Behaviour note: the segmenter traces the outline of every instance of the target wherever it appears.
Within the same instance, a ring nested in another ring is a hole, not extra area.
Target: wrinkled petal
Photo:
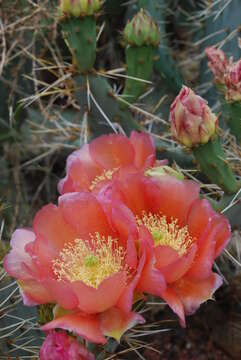
[[[34,241],[35,239],[35,235],[33,231],[26,229],[18,229],[13,233],[10,244],[12,249],[5,257],[3,262],[4,268],[8,274],[19,279],[23,280],[31,278],[27,270],[23,266],[24,263],[28,266],[31,266],[32,262],[31,258],[25,250],[26,245]]]
[[[129,329],[133,327],[137,324],[142,324],[145,322],[144,318],[140,315],[136,313],[132,312],[126,313],[117,308],[112,308],[101,314],[100,318],[101,320],[101,326],[103,333],[107,336],[112,337],[119,342],[120,342],[121,336]]]
[[[154,166],[155,158],[155,146],[153,138],[148,134],[146,133],[139,133],[133,130],[130,137],[130,141],[134,148],[135,152],[135,156],[134,163],[137,168],[148,168]]]
[[[125,288],[126,284],[126,274],[122,272],[123,273],[118,273],[109,278],[106,279],[101,283],[97,289],[88,286],[81,282],[74,282],[70,284],[75,293],[78,298],[78,306],[80,310],[86,313],[96,313],[104,311],[113,306],[117,303],[121,295]]]
[[[80,313],[74,313],[76,314],[71,314],[60,317],[48,323],[41,327],[42,331],[46,331],[58,328],[64,329],[75,333],[89,341],[96,343],[105,344],[106,340],[102,333],[100,326],[100,322],[97,316],[93,315],[84,315]]]
[[[122,135],[111,134],[109,135],[103,135],[97,138],[91,142],[89,146],[90,154],[92,158],[97,164],[105,169],[111,169],[118,168],[121,166],[128,166],[134,162],[134,151],[132,147],[128,138]]]
[[[222,284],[222,278],[218,274],[212,273],[208,278],[201,281],[197,281],[189,279],[185,277],[181,279],[174,284],[173,283],[173,288],[179,298],[183,304],[186,314],[189,315],[193,314],[200,306],[204,302],[212,298],[214,293]]]
[[[78,234],[79,237],[88,238],[89,234],[94,234],[97,232],[104,236],[112,235],[112,231],[110,227],[103,209],[100,204],[94,196],[90,193],[84,192],[79,193],[65,194],[59,198],[59,206],[64,219],[71,227],[73,227]]]

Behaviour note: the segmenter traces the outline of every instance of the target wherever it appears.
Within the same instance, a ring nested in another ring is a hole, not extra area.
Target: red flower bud
[[[217,116],[212,112],[208,105],[206,100],[197,95],[188,87],[184,86],[179,94],[171,106],[170,116],[171,128],[172,135],[176,139],[182,144],[188,147],[206,143],[215,135],[218,121]]]
[[[205,52],[209,60],[208,65],[214,77],[214,82],[221,84],[225,83],[224,82],[224,75],[226,71],[228,64],[225,54],[223,51],[214,47],[209,47],[205,49]]]
[[[234,63],[230,64],[230,65],[227,70],[227,72],[225,76],[225,83],[227,88],[226,93],[226,99],[229,101],[241,101],[241,58],[240,60]]]

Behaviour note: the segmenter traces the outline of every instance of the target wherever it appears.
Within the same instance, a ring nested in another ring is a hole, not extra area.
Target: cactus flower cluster
[[[64,180],[60,181],[59,190],[62,194],[58,200],[58,205],[49,204],[40,209],[34,218],[32,229],[17,229],[13,234],[11,241],[11,251],[4,257],[4,268],[9,274],[17,279],[24,304],[30,306],[49,303],[55,304],[53,313],[54,319],[42,326],[43,331],[58,329],[70,331],[93,343],[105,344],[107,335],[119,341],[123,333],[135,325],[144,323],[144,317],[131,309],[136,298],[148,294],[163,298],[179,317],[181,325],[185,327],[185,315],[193,314],[203,302],[211,298],[216,290],[222,283],[222,278],[211,270],[215,259],[222,251],[230,239],[230,227],[226,218],[222,215],[215,213],[208,201],[199,199],[199,183],[185,179],[165,166],[162,172],[160,166],[167,163],[156,160],[153,140],[148,134],[132,132],[130,139],[122,135],[108,135],[102,136],[71,155],[67,162],[67,174]],[[45,360],[44,353],[50,347],[55,347],[55,351],[69,351],[63,343],[79,349],[74,342],[61,333],[51,333],[47,338],[41,350],[41,359]],[[90,354],[83,359],[92,359]],[[197,107],[206,105],[198,102]]]
[[[60,10],[61,14],[66,15],[72,16],[76,17],[89,16],[93,15],[99,11],[103,4],[103,0],[60,0]]]

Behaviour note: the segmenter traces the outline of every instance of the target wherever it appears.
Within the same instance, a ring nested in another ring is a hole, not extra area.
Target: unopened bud
[[[215,47],[209,47],[207,48],[206,48],[205,52],[209,60],[208,65],[214,77],[214,82],[218,84],[224,84],[224,77],[228,64],[225,53],[220,49],[216,49]]]
[[[146,46],[151,45],[155,47],[159,46],[160,38],[160,33],[158,25],[148,13],[142,9],[134,16],[134,17],[126,26],[124,30],[124,38],[127,43],[132,46]]]
[[[232,102],[241,101],[241,60],[231,64],[228,68],[227,73],[225,74],[226,94],[226,100]]]
[[[188,87],[184,86],[171,106],[170,114],[171,130],[172,136],[180,143],[188,147],[192,147],[196,145],[207,143],[216,133],[218,122],[217,116],[210,109],[206,100],[197,95]]]

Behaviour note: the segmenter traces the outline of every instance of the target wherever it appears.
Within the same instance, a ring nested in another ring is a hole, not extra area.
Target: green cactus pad
[[[87,72],[92,69],[95,62],[96,54],[96,19],[92,16],[88,16],[83,18],[68,18],[61,22],[64,37],[69,48],[73,56],[73,61],[77,66],[79,71],[83,73]]]
[[[200,166],[201,170],[212,182],[217,184],[227,193],[231,194],[236,193],[238,189],[238,185],[232,170],[226,158],[226,156],[221,144],[220,138],[217,135],[215,140],[211,140],[206,144],[195,147],[192,149],[195,157]]]
[[[127,77],[123,94],[124,99],[131,103],[135,101],[141,94],[143,94],[147,86],[147,81],[150,77],[153,69],[153,61],[155,53],[155,50],[153,46],[148,46],[138,47],[136,46],[132,47],[128,46],[126,50],[127,73]]]

